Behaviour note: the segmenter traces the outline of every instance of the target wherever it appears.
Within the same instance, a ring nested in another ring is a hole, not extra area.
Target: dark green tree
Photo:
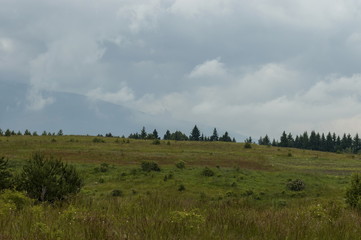
[[[288,137],[285,131],[283,131],[282,136],[280,138],[280,147],[288,147]]]
[[[74,167],[52,157],[45,157],[45,155],[41,153],[34,153],[29,161],[25,164],[19,177],[18,188],[27,192],[30,197],[42,201],[46,201],[53,202],[57,200],[62,200],[66,198],[70,195],[78,193],[83,185],[83,182],[79,174]]]
[[[147,135],[147,133],[144,126],[143,127],[140,134],[140,138],[142,139],[146,139]]]
[[[200,132],[196,124],[193,129],[189,138],[191,141],[198,141],[200,140],[200,136],[201,136]]]
[[[167,130],[163,138],[165,140],[171,140],[171,134],[169,130]]]
[[[4,189],[9,188],[11,185],[11,179],[12,175],[10,171],[9,172],[8,161],[7,159],[6,161],[4,157],[0,157],[0,191]]]
[[[232,140],[229,135],[227,131],[219,138],[219,141],[229,142],[233,141]]]
[[[219,140],[218,133],[216,128],[214,128],[212,136],[210,137],[210,141],[218,141]]]
[[[352,150],[353,148],[353,153],[358,153],[360,151],[361,147],[361,141],[358,134],[356,132],[356,134],[353,140],[353,145]]]
[[[7,129],[5,132],[5,136],[9,137],[10,135],[11,137],[11,133],[10,129]]]
[[[158,133],[156,129],[155,130],[154,128],[153,135],[155,139],[159,139]]]

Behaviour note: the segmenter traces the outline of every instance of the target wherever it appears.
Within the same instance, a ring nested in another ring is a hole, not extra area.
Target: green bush
[[[355,173],[351,175],[351,186],[347,189],[346,194],[346,202],[350,207],[355,208],[359,208],[361,207],[360,205],[361,187],[361,177],[359,174]]]
[[[18,188],[27,192],[28,196],[37,200],[53,202],[57,200],[63,200],[68,196],[79,192],[83,184],[83,182],[75,168],[59,160],[52,157],[45,157],[45,155],[41,153],[34,153],[29,161],[27,161],[20,174],[18,180]]]
[[[9,170],[8,165],[8,160],[4,160],[6,159],[3,157],[1,157],[0,160],[0,191],[4,189],[10,188],[12,184],[12,180],[11,179],[12,175]]]
[[[186,189],[184,185],[182,183],[180,186],[179,184],[178,191],[185,191]]]
[[[105,141],[103,139],[99,138],[95,137],[97,138],[93,138],[92,142],[93,140],[93,143],[105,143]]]
[[[214,170],[213,172],[210,168],[206,167],[202,170],[201,175],[205,176],[210,177],[215,175]]]
[[[157,163],[148,161],[143,161],[141,164],[141,169],[146,172],[155,171],[160,171],[160,169]]]
[[[175,166],[180,169],[184,169],[185,167],[185,162],[184,161],[180,161],[176,163]]]
[[[159,139],[154,139],[152,142],[153,145],[160,145],[161,143]]]
[[[244,148],[249,149],[253,148],[252,147],[251,143],[247,142],[244,144]]]
[[[33,200],[27,197],[24,193],[7,189],[1,194],[0,195],[0,201],[2,201],[8,203],[14,204],[16,208],[16,210],[20,210],[28,206],[30,206],[33,204]]]
[[[123,195],[123,192],[121,190],[117,189],[116,189],[112,191],[111,195],[114,197],[119,197]]]
[[[294,180],[290,179],[286,185],[287,189],[291,190],[292,191],[300,191],[304,190],[305,186],[305,184],[302,180],[298,179]]]

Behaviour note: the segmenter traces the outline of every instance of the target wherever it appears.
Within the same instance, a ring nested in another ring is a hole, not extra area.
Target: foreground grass
[[[10,159],[10,163],[15,172],[19,170],[27,158],[35,151],[40,151],[60,157],[65,161],[75,164],[85,179],[85,185],[79,195],[65,202],[52,205],[42,204],[29,204],[21,208],[5,205],[0,207],[0,239],[359,239],[361,216],[356,212],[347,208],[344,203],[345,190],[348,185],[350,173],[361,169],[360,155],[335,154],[283,148],[277,148],[253,145],[252,149],[244,149],[243,144],[229,143],[163,142],[159,145],[153,145],[151,141],[139,141],[116,138],[103,138],[104,143],[93,143],[94,137],[78,136],[44,136],[39,137],[23,136],[12,137],[0,137],[0,155]],[[289,179],[302,179],[306,184],[306,190],[299,192],[293,192],[286,189],[285,185]],[[143,172],[139,169],[140,161],[157,161],[162,168],[161,172]],[[211,177],[202,176],[201,173],[205,166],[211,168],[215,175]],[[186,169],[177,169],[174,164],[182,160],[186,163]],[[113,190],[120,190],[122,196],[116,197],[112,196]],[[105,171],[99,171],[100,163],[108,166]]]

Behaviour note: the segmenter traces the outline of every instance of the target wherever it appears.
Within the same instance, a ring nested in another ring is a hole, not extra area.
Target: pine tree
[[[285,131],[284,130],[280,139],[280,146],[283,147],[288,147],[288,139],[287,135]]]
[[[170,140],[171,138],[171,134],[169,130],[167,130],[163,138],[165,140]]]
[[[144,125],[143,127],[140,134],[140,138],[142,139],[146,139],[147,135]]]
[[[193,129],[189,138],[191,139],[189,140],[195,141],[199,141],[200,139],[200,132],[197,126],[195,125]]]
[[[218,133],[216,129],[217,128],[214,128],[213,133],[213,134],[210,139],[212,141],[218,141],[219,140]]]
[[[361,142],[359,137],[357,133],[356,134],[353,140],[353,145],[352,150],[353,148],[353,153],[358,153],[361,147]]]
[[[156,129],[155,128],[153,132],[153,136],[155,139],[159,139],[158,133]]]

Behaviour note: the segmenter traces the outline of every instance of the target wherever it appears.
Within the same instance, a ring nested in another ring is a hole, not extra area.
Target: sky
[[[321,0],[260,0],[254,1],[234,0],[42,0],[0,0],[0,81],[27,85],[22,112],[41,113],[55,104],[60,105],[58,93],[81,95],[90,102],[101,101],[142,113],[137,115],[137,122],[147,125],[147,119],[152,118],[155,127],[161,127],[172,121],[180,124],[179,129],[191,129],[194,124],[225,129],[232,134],[257,137],[267,135],[278,138],[283,131],[297,134],[309,131],[361,134],[361,2],[356,0],[331,1]],[[7,116],[3,113],[0,117],[0,125]]]

